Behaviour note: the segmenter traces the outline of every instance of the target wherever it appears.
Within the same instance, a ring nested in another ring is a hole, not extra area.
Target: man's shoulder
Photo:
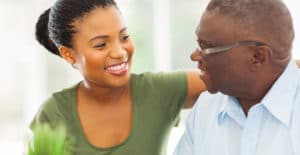
[[[293,108],[298,111],[297,114],[298,112],[297,116],[298,114],[297,118],[299,116],[300,112],[300,71],[299,69],[297,76],[298,76],[298,80],[296,86],[295,92],[293,92],[294,94],[293,93],[294,102],[294,106]]]
[[[223,108],[228,100],[229,96],[221,93],[212,94],[208,92],[205,92],[201,94],[197,100],[195,105],[193,109],[195,116],[195,117],[206,120],[209,118],[213,118],[217,117],[218,113],[219,113],[221,108]]]
[[[228,100],[228,95],[225,95],[221,93],[212,94],[206,91],[207,92],[203,92],[198,98],[196,102],[195,109],[203,111],[204,109],[207,110],[212,109],[210,110],[217,109],[222,105]]]
[[[295,89],[292,89],[296,92],[291,92],[293,91],[289,92],[293,94],[294,102],[296,105],[296,106],[300,108],[300,70],[298,70],[294,76],[297,76],[296,80],[297,78],[297,80],[291,82],[294,83],[296,85]]]

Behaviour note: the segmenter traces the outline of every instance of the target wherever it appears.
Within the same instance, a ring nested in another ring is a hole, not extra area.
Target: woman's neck
[[[86,81],[84,81],[80,84],[78,92],[79,91],[81,91],[82,94],[91,101],[95,101],[95,103],[101,103],[105,104],[114,103],[119,103],[115,101],[117,101],[130,94],[130,84],[128,83],[125,85],[121,87],[113,87],[115,88],[109,87],[103,87],[96,84],[91,83]]]

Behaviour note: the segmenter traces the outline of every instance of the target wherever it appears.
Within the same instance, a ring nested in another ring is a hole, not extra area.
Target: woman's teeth
[[[122,63],[122,64],[111,66],[106,68],[106,70],[111,71],[117,71],[121,70],[125,68],[127,63]]]

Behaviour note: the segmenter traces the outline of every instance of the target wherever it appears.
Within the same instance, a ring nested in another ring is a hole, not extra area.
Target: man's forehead
[[[198,36],[200,29],[200,23],[198,23],[198,25],[196,27],[195,32],[194,32],[196,36]]]
[[[198,38],[199,36],[199,34],[202,26],[200,26],[204,24],[203,23],[204,18],[208,18],[206,17],[207,15],[207,11],[205,11],[201,17],[196,27],[195,32],[195,34]]]
[[[211,12],[205,11],[201,17],[195,30],[195,34],[198,35],[201,29],[203,29],[204,26],[208,25],[217,24],[218,20],[218,16],[213,12],[209,11]]]
[[[201,18],[195,30],[195,33],[198,39],[209,40],[217,42],[223,42],[236,40],[243,36],[243,32],[244,30],[242,25],[239,24],[241,23],[232,18],[218,13],[219,12],[211,11],[206,11]]]
[[[211,28],[210,26],[216,26],[213,24],[217,24],[217,17],[211,13],[207,12],[204,12],[204,13],[200,19],[200,20],[197,25],[195,31],[195,35],[196,35],[198,39],[204,34],[202,33],[209,33],[209,32]]]

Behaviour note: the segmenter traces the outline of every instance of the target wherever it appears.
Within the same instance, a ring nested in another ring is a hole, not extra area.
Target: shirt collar
[[[296,64],[293,60],[291,60],[286,68],[279,78],[276,81],[260,103],[264,105],[269,112],[280,121],[286,125],[289,126],[294,102],[294,100],[297,90],[297,85],[299,81],[300,73],[298,68]]]
[[[220,108],[217,114],[218,116],[218,124],[220,125],[223,121],[226,114],[226,110],[227,104],[225,104],[229,101],[225,102],[227,101],[223,102],[223,103]],[[228,98],[227,99],[228,101]]]
[[[289,126],[291,117],[292,109],[294,101],[294,97],[296,93],[297,85],[299,81],[299,70],[295,62],[291,60],[286,68],[279,78],[276,81],[268,92],[259,104],[263,104],[270,113],[279,120],[286,125]],[[218,122],[220,125],[223,121],[226,115],[231,115],[235,113],[241,116],[242,116],[241,112],[243,112],[241,107],[235,104],[239,102],[237,100],[236,102],[236,98],[228,95],[219,110],[218,115]],[[242,120],[235,120],[240,123],[241,123]],[[239,110],[236,109],[239,108]]]
[[[235,97],[231,96],[227,96],[226,95],[225,100],[219,110],[218,115],[218,122],[220,125],[223,121],[226,115],[228,115],[233,119],[241,126],[243,126],[245,118],[246,118],[244,113],[238,101]]]

